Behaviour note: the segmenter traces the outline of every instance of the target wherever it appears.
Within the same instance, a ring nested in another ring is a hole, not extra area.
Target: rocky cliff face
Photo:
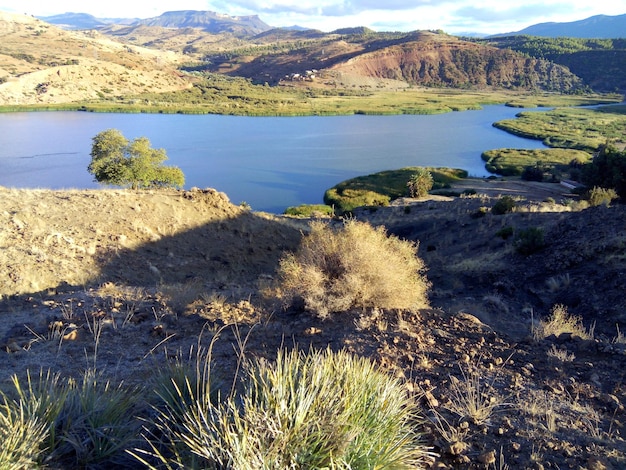
[[[412,84],[427,86],[472,87],[487,87],[533,89],[566,92],[582,87],[581,79],[573,74],[565,67],[540,59],[530,58],[516,52],[478,45],[458,40],[451,39],[446,41],[438,40],[416,41],[390,47],[356,56],[345,62],[335,65],[333,69],[346,73],[407,81]]]

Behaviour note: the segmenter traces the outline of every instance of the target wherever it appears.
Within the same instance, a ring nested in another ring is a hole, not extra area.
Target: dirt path
[[[575,197],[568,188],[558,183],[552,183],[525,181],[518,179],[503,179],[467,178],[453,184],[453,189],[461,191],[473,189],[478,193],[494,197],[507,195],[515,197],[522,197],[530,201],[542,201],[550,197],[556,200],[566,199]]]

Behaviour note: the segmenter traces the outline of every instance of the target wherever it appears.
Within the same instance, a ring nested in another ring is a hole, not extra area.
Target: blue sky
[[[233,16],[258,14],[263,21],[272,26],[286,26],[297,25],[329,31],[343,27],[366,26],[379,31],[407,31],[419,29],[441,29],[452,34],[479,32],[489,34],[517,31],[535,23],[575,21],[599,14],[612,15],[626,14],[626,0],[601,1],[577,0],[529,0],[521,1],[499,0],[176,0],[157,0],[133,2],[113,0],[98,2],[86,2],[82,0],[21,0],[18,6],[16,0],[0,0],[0,10],[37,16],[46,16],[68,12],[84,12],[99,17],[132,17],[145,18],[157,16],[166,11],[181,10],[208,10]]]

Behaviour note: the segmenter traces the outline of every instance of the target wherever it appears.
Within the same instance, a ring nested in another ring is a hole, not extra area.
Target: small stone
[[[521,444],[517,442],[513,442],[512,441],[511,446],[514,452],[519,452],[521,448]]]
[[[9,340],[6,345],[5,348],[8,354],[9,353],[17,352],[23,349],[20,347],[18,343],[14,340]]]
[[[612,467],[609,462],[602,458],[597,456],[591,456],[587,461],[586,470],[612,470]]]
[[[73,341],[77,340],[78,336],[78,330],[76,329],[73,330],[63,336],[63,340],[66,341]]]
[[[452,455],[456,456],[460,455],[466,450],[468,446],[465,442],[459,441],[449,444],[447,451],[450,455]]]
[[[427,403],[430,408],[436,408],[440,405],[438,401],[434,396],[431,391],[427,391],[424,393],[424,397]]]
[[[495,463],[496,459],[496,454],[495,450],[490,450],[479,455],[477,459],[479,462],[487,466],[492,464]]]

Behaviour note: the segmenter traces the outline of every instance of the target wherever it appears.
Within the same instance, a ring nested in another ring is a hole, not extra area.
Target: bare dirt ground
[[[468,181],[477,192],[474,197],[403,201],[392,207],[358,213],[357,218],[386,226],[391,234],[420,242],[419,253],[428,267],[431,308],[418,311],[351,311],[323,321],[307,313],[280,309],[265,301],[259,292],[273,276],[283,252],[297,248],[308,221],[251,212],[231,204],[226,196],[212,190],[139,192],[123,191],[31,191],[0,189],[0,346],[0,387],[8,386],[10,376],[44,368],[75,376],[93,366],[116,382],[148,383],[155,365],[174,356],[188,356],[219,333],[213,355],[224,376],[233,377],[241,351],[248,357],[272,357],[280,347],[345,349],[368,357],[401,380],[423,405],[425,438],[440,456],[433,468],[617,469],[626,467],[626,444],[624,440],[626,345],[618,333],[626,322],[626,305],[623,294],[626,276],[626,207],[578,209],[557,185],[536,187],[515,182]],[[531,326],[559,303],[587,327],[596,326],[592,339],[569,333],[541,340],[531,338]],[[538,252],[524,257],[515,251],[514,236],[505,239],[497,233],[510,226],[515,234],[528,227],[541,227],[546,245]],[[516,194],[518,207],[512,214],[496,215],[488,211],[501,194]],[[485,413],[472,417],[465,411],[472,403]],[[543,203],[548,196],[556,202]]]

